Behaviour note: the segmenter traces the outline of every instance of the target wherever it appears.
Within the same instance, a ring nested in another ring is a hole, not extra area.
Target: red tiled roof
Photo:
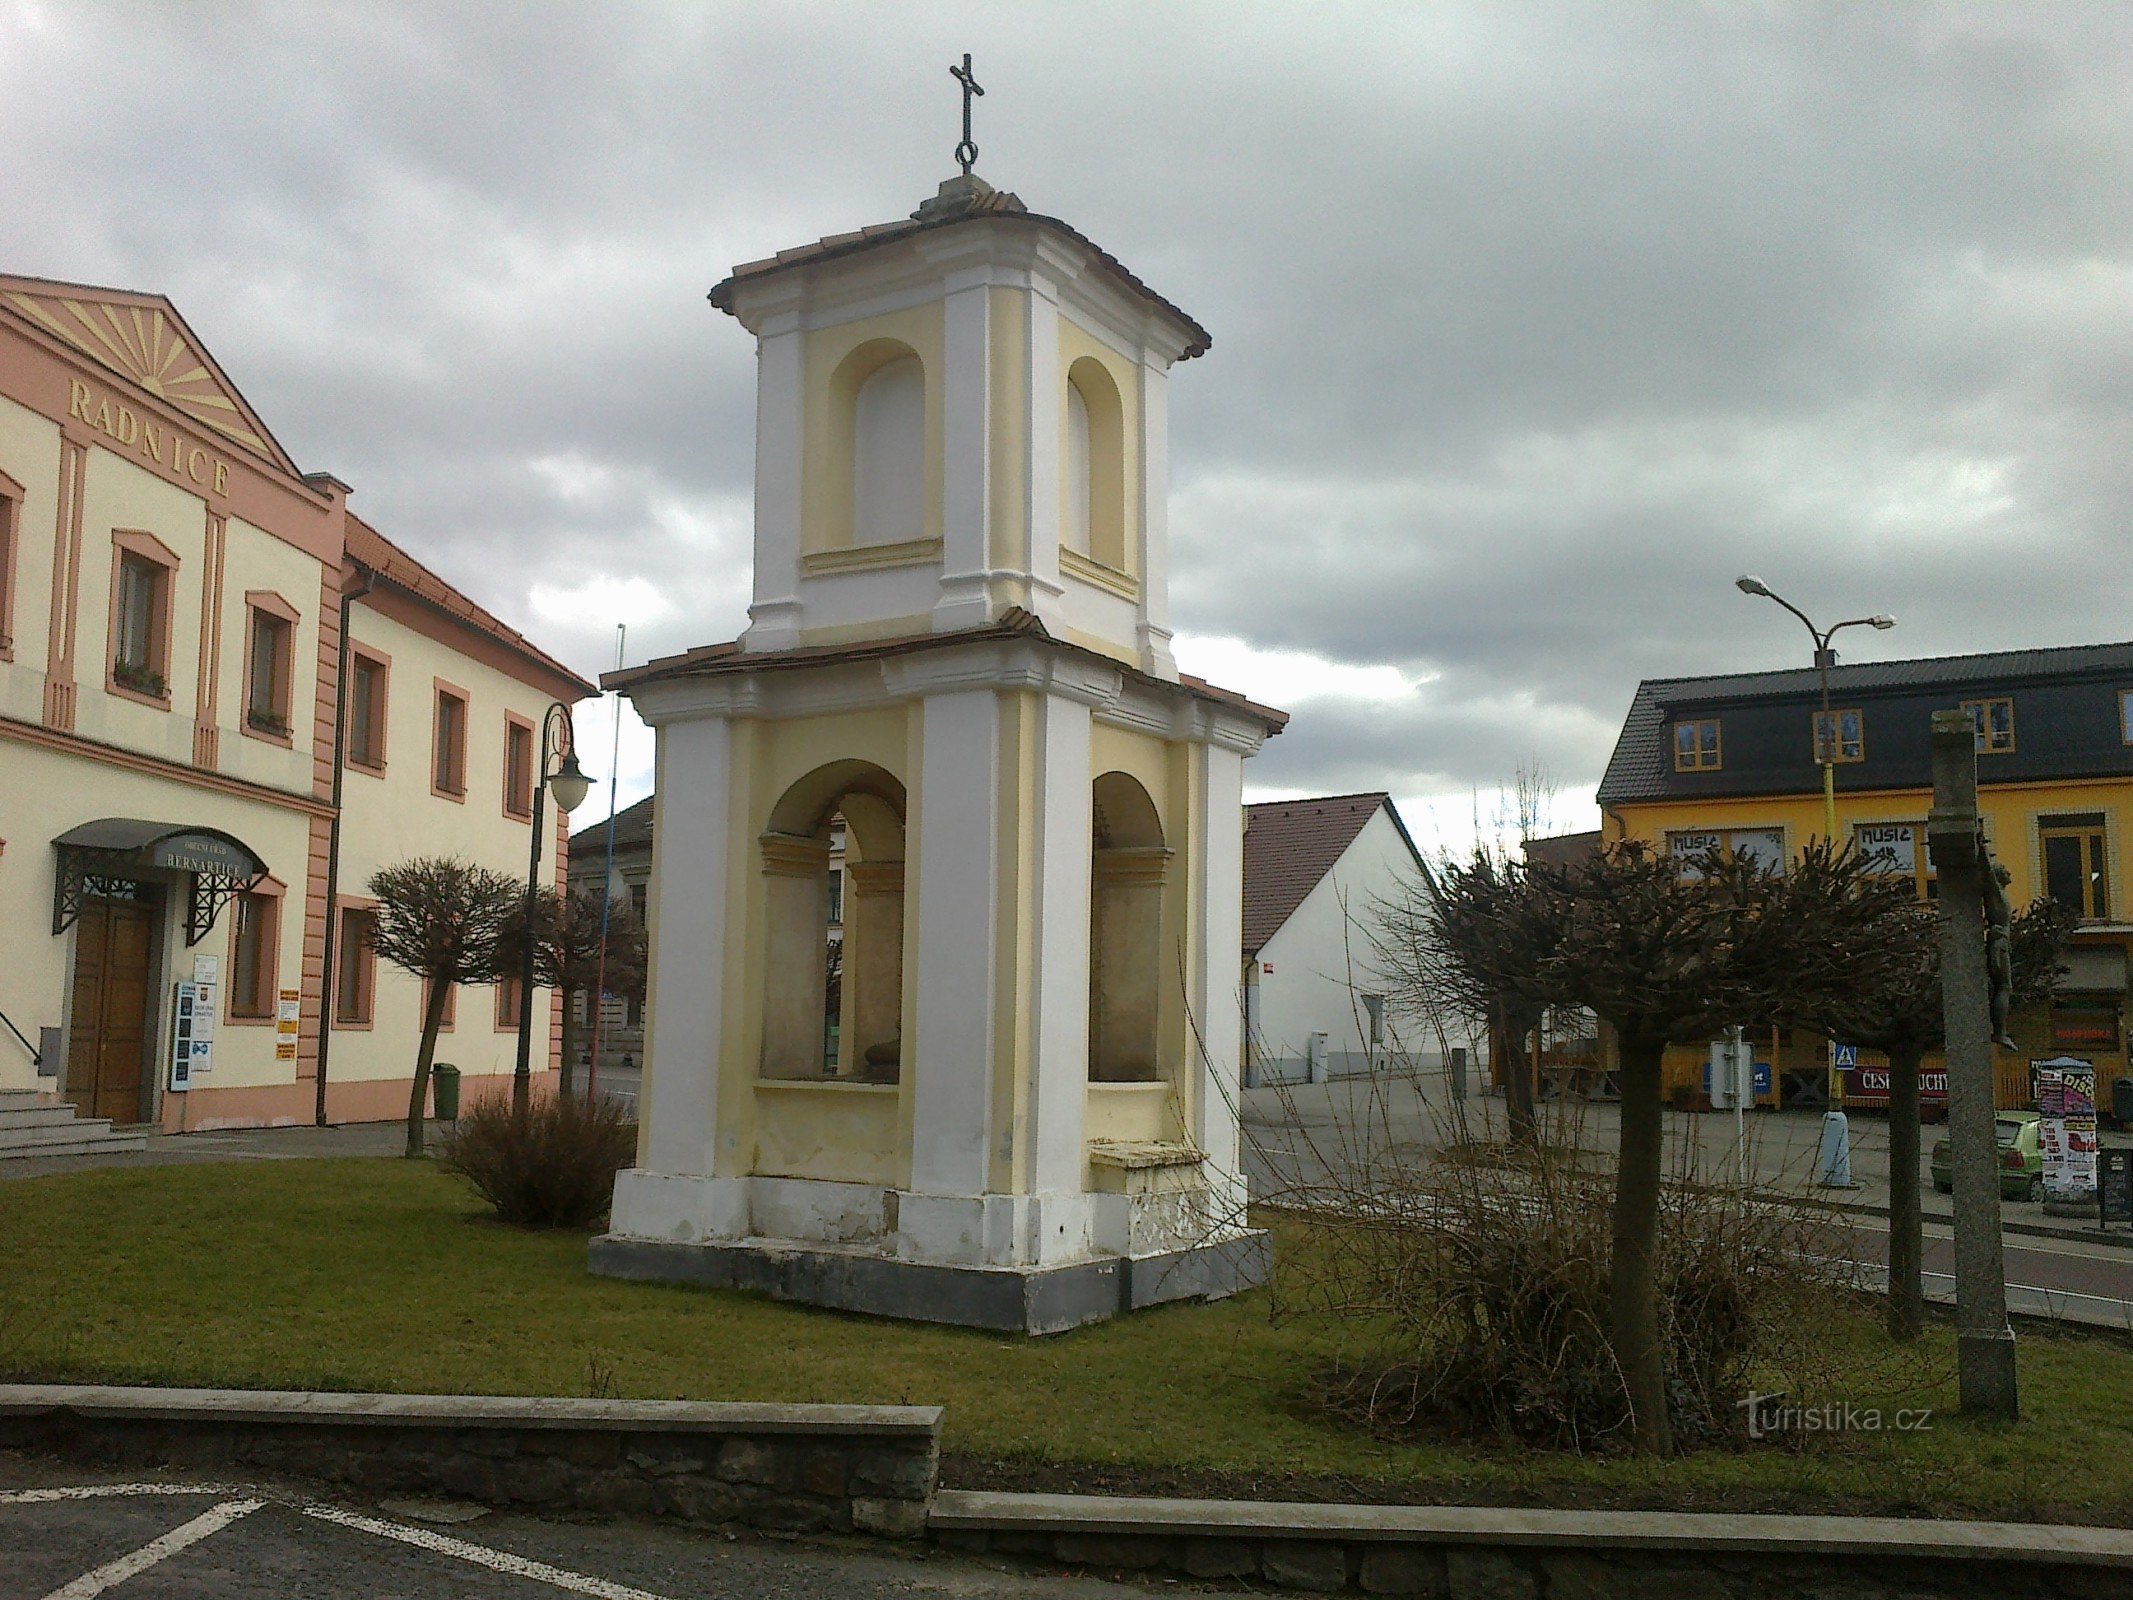
[[[1246,805],[1244,846],[1242,951],[1248,958],[1261,950],[1326,875],[1379,809],[1391,807],[1388,793],[1372,792]]]
[[[583,698],[598,694],[596,686],[527,640],[525,636],[484,609],[352,513],[347,515],[346,553],[353,562],[478,632],[485,634],[525,660],[568,682]]]
[[[1181,360],[1204,354],[1211,346],[1211,335],[1198,321],[1159,294],[1088,237],[1058,218],[1029,211],[1017,196],[972,179],[967,189],[952,195],[966,180],[950,180],[941,194],[907,218],[869,226],[780,251],[774,256],[734,267],[728,277],[710,291],[708,298],[716,308],[732,314],[736,288],[794,269],[844,257],[932,230],[982,218],[1023,222],[1060,233],[1090,251],[1104,272],[1128,292],[1161,310],[1187,330],[1189,338]]]

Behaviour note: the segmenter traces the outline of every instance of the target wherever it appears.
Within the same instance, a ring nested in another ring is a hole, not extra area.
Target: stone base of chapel
[[[1141,1256],[1105,1256],[1059,1265],[1023,1268],[944,1265],[902,1260],[857,1246],[759,1238],[730,1242],[678,1243],[608,1234],[590,1241],[589,1268],[597,1276],[754,1291],[777,1299],[878,1316],[1036,1335],[1055,1333],[1169,1301],[1219,1299],[1267,1283],[1272,1257],[1270,1237],[1264,1230],[1246,1230],[1217,1241]]]

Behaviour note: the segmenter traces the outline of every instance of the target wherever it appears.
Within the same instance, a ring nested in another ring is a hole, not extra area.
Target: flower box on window
[[[112,673],[113,680],[124,688],[160,699],[167,698],[168,689],[166,677],[160,672],[121,659],[113,662]]]

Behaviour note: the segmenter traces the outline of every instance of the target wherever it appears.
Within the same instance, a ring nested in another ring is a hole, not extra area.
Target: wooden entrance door
[[[86,898],[77,925],[66,1097],[85,1115],[128,1125],[145,1120],[155,901]]]

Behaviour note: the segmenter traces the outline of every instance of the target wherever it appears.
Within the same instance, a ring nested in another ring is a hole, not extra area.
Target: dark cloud
[[[604,666],[623,610],[636,656],[730,635],[744,622],[752,420],[750,341],[701,298],[731,263],[909,209],[945,171],[955,128],[948,59],[978,54],[982,171],[1096,236],[1215,331],[1215,350],[1173,385],[1176,613],[1183,631],[1406,676],[1409,691],[1365,694],[1334,669],[1254,769],[1262,785],[1461,796],[1540,755],[1569,791],[1590,790],[1637,677],[1803,659],[1795,623],[1729,587],[1751,568],[1819,614],[1893,609],[1904,626],[1854,648],[1888,654],[2119,638],[2133,491],[2133,20],[2117,5],[1668,7],[1089,5],[990,7],[111,5],[0,2],[0,268],[170,292],[299,460],[354,481],[360,511],[585,668]]]

